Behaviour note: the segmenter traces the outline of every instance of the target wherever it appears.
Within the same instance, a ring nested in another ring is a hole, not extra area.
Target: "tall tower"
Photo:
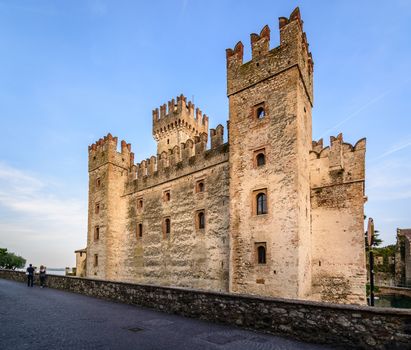
[[[196,110],[194,105],[190,100],[187,104],[187,98],[182,95],[177,97],[177,102],[173,99],[166,104],[164,104],[158,109],[153,110],[153,136],[157,143],[157,154],[159,155],[185,142],[189,139],[194,140],[195,136],[199,136],[204,133],[208,136],[208,118],[204,113],[204,116],[198,107]]]
[[[131,151],[131,145],[121,140],[121,152],[117,151],[117,138],[109,134],[89,147],[89,183],[88,216],[87,261],[87,276],[91,277],[114,280],[119,279],[118,273],[122,271],[124,255],[124,239],[125,225],[124,220],[127,210],[127,202],[122,197],[130,168],[134,162],[134,155]]]
[[[270,29],[266,25],[259,34],[251,34],[252,60],[243,64],[243,44],[239,41],[234,49],[227,49],[227,92],[229,100],[230,203],[230,291],[290,298],[303,298],[309,295],[311,286],[309,153],[311,148],[312,132],[311,110],[313,103],[313,90],[312,86],[313,64],[298,7],[288,18],[279,18],[280,46],[270,50]]]

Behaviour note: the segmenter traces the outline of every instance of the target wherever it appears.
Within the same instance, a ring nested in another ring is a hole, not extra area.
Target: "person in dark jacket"
[[[33,287],[34,274],[35,270],[32,266],[32,264],[29,264],[29,266],[26,271],[27,277],[28,278],[27,283],[28,287]]]
[[[46,267],[42,265],[41,264],[39,272],[40,282],[40,287],[43,288],[45,287],[46,275]]]

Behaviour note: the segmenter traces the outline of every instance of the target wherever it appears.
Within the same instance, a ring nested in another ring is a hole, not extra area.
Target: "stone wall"
[[[217,322],[240,326],[241,327],[316,343],[323,343],[339,345],[345,348],[376,349],[409,349],[411,342],[411,310],[400,310],[329,304],[228,294],[176,288],[172,288],[88,279],[49,275],[46,283],[49,287],[115,301],[157,309],[165,312]],[[22,282],[26,282],[26,275],[22,272],[0,270],[0,278],[8,279]]]
[[[342,302],[358,304],[366,304],[365,288],[366,278],[364,227],[364,210],[365,150],[366,146],[365,139],[359,140],[355,146],[344,142],[342,134],[335,137],[331,137],[330,146],[324,148],[322,140],[313,143],[313,148],[310,155],[311,205],[312,227],[312,269],[313,299],[328,302]]]
[[[229,194],[228,145],[223,143],[224,128],[220,125],[210,130],[211,148],[207,149],[207,134],[203,133],[178,145],[171,143],[169,151],[134,164],[131,146],[122,140],[121,153],[117,151],[117,138],[108,135],[89,148],[89,222],[87,252],[87,277],[135,283],[145,283],[196,288],[219,291],[228,291],[228,258]],[[171,123],[162,132],[166,137],[184,127],[192,131],[192,125],[183,119],[173,122],[172,116],[164,116],[164,120]],[[196,220],[200,212],[204,214],[206,224],[200,228]],[[201,119],[203,127],[208,126],[208,118],[199,112],[195,121]],[[170,232],[165,234],[165,219],[170,220]],[[204,185],[202,191],[197,190],[199,181]],[[183,96],[177,102],[183,103]],[[96,227],[99,231],[97,238]]]
[[[230,190],[230,291],[268,296],[308,299],[311,293],[310,232],[310,212],[309,151],[311,147],[312,66],[301,62],[308,62],[310,55],[304,42],[305,38],[298,10],[295,10],[286,23],[280,22],[280,46],[270,50],[270,29],[266,25],[259,34],[251,34],[252,60],[243,64],[243,47],[240,41],[233,50],[227,49],[227,93],[229,98]],[[267,211],[258,215],[254,209],[257,193],[266,194]],[[255,152],[265,152],[265,162],[264,166],[256,166],[253,160]],[[266,249],[266,263],[258,263],[257,250],[262,244]],[[263,116],[256,115],[261,108],[265,111]]]

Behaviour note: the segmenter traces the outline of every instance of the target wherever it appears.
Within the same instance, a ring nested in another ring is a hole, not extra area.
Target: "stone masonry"
[[[48,287],[86,295],[155,309],[165,312],[227,324],[315,343],[323,343],[332,344],[340,349],[409,350],[411,342],[411,310],[349,305],[339,305],[309,301],[300,301],[199,290],[105,281],[93,279],[49,275],[47,282]],[[26,283],[25,272],[20,272],[0,269],[0,278]],[[267,344],[259,344],[261,349],[268,348]],[[34,284],[38,284],[37,275]]]
[[[205,290],[342,303],[364,304],[366,277],[363,220],[365,165],[365,138],[353,146],[343,141],[342,134],[331,138],[331,145],[324,148],[322,140],[312,142],[313,62],[298,7],[288,18],[279,18],[280,45],[270,50],[270,30],[267,25],[257,34],[251,34],[252,60],[243,64],[243,45],[240,41],[233,49],[227,49],[227,93],[229,101],[228,142],[224,143],[224,129],[221,124],[208,132],[208,117],[182,95],[153,111],[153,135],[157,143],[157,156],[135,163],[130,144],[121,140],[121,150],[117,151],[118,139],[109,134],[89,147],[89,196],[86,276],[90,278],[127,282],[186,287]]]

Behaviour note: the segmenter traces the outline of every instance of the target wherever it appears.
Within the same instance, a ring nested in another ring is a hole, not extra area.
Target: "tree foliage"
[[[11,269],[22,268],[24,267],[26,263],[26,259],[20,256],[15,255],[14,253],[8,252],[7,248],[0,248],[0,268]]]

